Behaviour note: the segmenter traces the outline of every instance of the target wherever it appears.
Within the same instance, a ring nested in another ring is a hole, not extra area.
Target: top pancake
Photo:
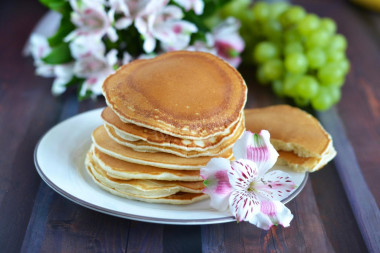
[[[115,74],[108,76],[103,85],[103,92],[107,103],[123,122],[131,123],[171,135],[191,139],[202,139],[228,132],[229,127],[237,122],[246,100],[246,85],[237,70],[219,58],[210,54],[201,52],[176,51],[164,54],[149,60],[136,60],[118,69]]]
[[[245,117],[246,129],[255,132],[265,129],[269,131],[271,135],[271,142],[277,150],[292,151],[301,157],[314,157],[321,158],[332,148],[332,140],[330,136],[323,128],[317,119],[316,119],[311,115],[297,108],[286,105],[277,105],[263,108],[251,109],[245,110]]]

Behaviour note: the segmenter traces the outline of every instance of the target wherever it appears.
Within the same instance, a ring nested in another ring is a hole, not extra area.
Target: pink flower
[[[36,74],[45,77],[54,77],[52,88],[52,95],[59,95],[66,90],[66,85],[73,77],[73,63],[62,64],[58,65],[54,65],[46,64],[42,59],[48,55],[52,51],[46,38],[38,34],[32,34],[28,50],[28,53],[32,54],[36,68]]]
[[[197,27],[193,24],[187,21],[181,20],[183,16],[181,9],[175,6],[166,6],[160,10],[146,17],[137,19],[135,21],[135,25],[139,32],[144,38],[144,43],[143,47],[146,53],[150,53],[156,48],[156,39],[160,41],[163,49],[166,51],[179,50],[183,49],[188,46],[191,34],[197,31]]]
[[[288,174],[282,171],[275,170],[269,171],[273,166],[277,160],[278,154],[270,143],[270,136],[268,131],[263,130],[258,134],[253,134],[250,132],[245,132],[242,137],[234,145],[233,150],[235,161],[230,162],[226,159],[222,158],[215,158],[210,161],[205,168],[201,168],[201,175],[205,180],[206,189],[203,191],[211,196],[211,200],[210,205],[219,210],[224,210],[228,207],[238,222],[243,221],[247,221],[263,229],[268,230],[272,225],[280,225],[288,227],[293,217],[290,210],[280,201],[290,195],[295,188],[295,185]]]
[[[71,21],[75,24],[77,28],[67,36],[64,40],[69,41],[76,37],[81,36],[99,36],[100,38],[107,35],[111,41],[115,42],[118,38],[116,31],[113,27],[112,24],[114,20],[114,13],[112,10],[107,13],[106,12],[102,1],[98,1],[84,0],[80,1],[76,0],[69,0],[74,12],[71,13]]]
[[[203,12],[204,8],[204,4],[203,0],[174,0],[177,4],[181,6],[187,11],[193,9],[194,11],[197,15],[201,15]]]
[[[93,95],[98,95],[102,94],[101,86],[106,77],[114,72],[118,62],[117,54],[117,50],[114,49],[106,53],[105,45],[99,37],[85,36],[78,37],[70,43],[70,49],[72,56],[76,59],[73,70],[74,74],[79,77],[86,79],[81,88],[80,93],[83,97],[87,90],[92,91]]]
[[[164,7],[170,1],[166,0],[110,0],[110,6],[113,11],[117,13],[121,13],[124,15],[116,21],[115,26],[118,29],[123,29],[128,27],[132,24],[135,19],[137,19],[148,16],[158,11]]]
[[[244,49],[245,46],[244,41],[240,36],[238,31],[240,27],[239,21],[231,17],[230,17],[216,27],[212,32],[214,39],[215,43],[214,45],[217,51],[217,55],[231,64],[232,66],[237,67],[241,61],[240,54]]]

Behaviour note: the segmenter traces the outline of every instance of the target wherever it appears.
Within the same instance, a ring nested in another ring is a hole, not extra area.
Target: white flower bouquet
[[[28,50],[33,56],[37,75],[54,78],[52,89],[53,95],[59,95],[66,91],[67,87],[77,85],[79,100],[100,95],[102,83],[107,76],[115,71],[118,67],[135,59],[151,57],[168,51],[179,50],[205,51],[217,55],[236,67],[241,61],[240,54],[244,48],[244,43],[238,32],[240,24],[237,20],[232,18],[220,19],[217,13],[229,0],[85,0],[40,0],[44,5],[61,14],[60,25],[55,34],[49,38],[36,34],[32,34]]]

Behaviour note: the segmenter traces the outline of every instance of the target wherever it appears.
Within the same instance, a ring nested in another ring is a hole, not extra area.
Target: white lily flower
[[[69,41],[79,36],[99,36],[100,38],[107,35],[111,41],[115,42],[118,38],[116,31],[111,24],[114,22],[114,13],[112,10],[107,13],[103,5],[103,1],[80,0],[69,0],[74,12],[71,13],[71,21],[75,24],[77,28],[67,36],[66,35],[65,41]]]
[[[174,2],[175,2],[182,7],[187,11],[192,10],[190,9],[194,10],[195,14],[200,15],[203,13],[204,8],[204,4],[203,0],[174,0]]]

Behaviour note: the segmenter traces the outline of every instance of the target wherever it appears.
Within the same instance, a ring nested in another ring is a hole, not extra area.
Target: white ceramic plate
[[[170,224],[210,224],[234,221],[234,218],[228,213],[219,212],[209,207],[209,200],[204,200],[197,203],[186,205],[153,204],[130,200],[115,196],[97,186],[86,172],[84,164],[85,155],[89,148],[91,143],[91,133],[98,126],[102,124],[100,116],[102,109],[98,109],[83,113],[62,122],[54,127],[45,134],[36,146],[34,157],[36,168],[42,179],[54,190],[71,201],[91,209],[104,213],[124,218],[135,220],[157,223]],[[308,177],[308,173],[296,173],[289,171],[298,187],[292,195],[282,201],[285,203],[289,201],[299,194],[306,182]],[[280,168],[286,170],[286,166]]]

